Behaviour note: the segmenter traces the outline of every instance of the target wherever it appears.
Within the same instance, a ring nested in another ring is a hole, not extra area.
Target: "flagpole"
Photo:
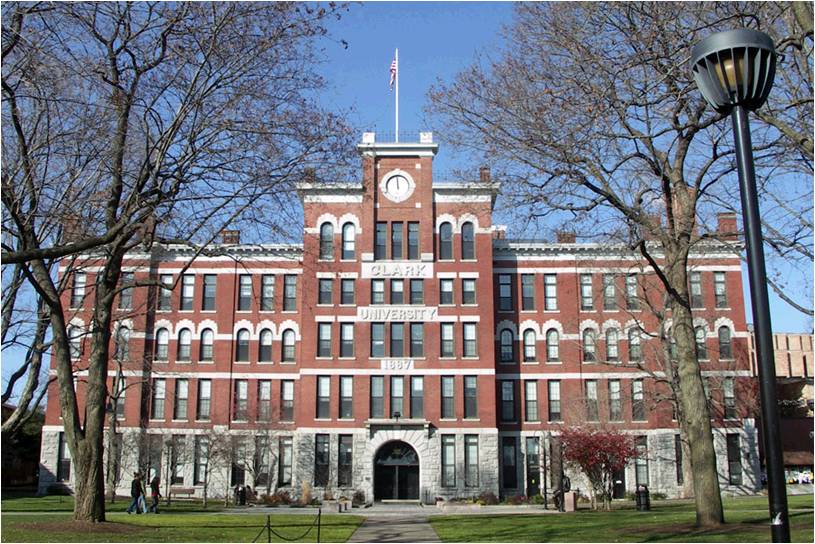
[[[395,81],[395,86],[396,90],[395,95],[395,142],[399,143],[399,84],[398,47],[395,51],[396,68]]]

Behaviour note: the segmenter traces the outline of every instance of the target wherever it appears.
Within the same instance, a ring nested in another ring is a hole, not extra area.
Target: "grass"
[[[262,530],[266,522],[266,515],[244,514],[168,514],[135,516],[116,512],[107,515],[108,523],[96,524],[77,524],[71,521],[70,514],[52,513],[33,516],[21,515],[2,516],[2,542],[70,542],[74,541],[91,542],[251,542]],[[322,515],[321,542],[345,542],[364,519],[350,515]],[[291,539],[303,534],[315,518],[309,515],[271,514],[272,528],[285,537]],[[316,526],[305,538],[299,542],[317,542]],[[272,534],[272,542],[285,541]],[[258,541],[266,542],[265,532]]]
[[[49,495],[40,497],[25,496],[21,497],[8,497],[4,496],[0,505],[3,512],[72,512],[74,507],[74,498],[70,496]],[[217,512],[223,510],[223,500],[210,500],[206,509],[203,508],[201,501],[191,500],[174,501],[169,507],[162,502],[159,507],[160,511],[169,513],[178,512]],[[105,504],[107,512],[124,512],[130,503],[130,499],[125,497],[117,497],[116,502],[111,504],[107,499]],[[148,498],[148,507],[152,500]]]
[[[603,512],[582,511],[571,514],[539,514],[484,516],[433,516],[430,522],[443,542],[672,542],[766,542],[770,541],[769,520],[766,497],[752,497],[741,499],[724,499],[726,524],[721,529],[703,530],[694,527],[695,516],[693,504],[687,502],[661,501],[653,505],[651,512],[637,512],[632,509]],[[790,496],[789,501],[792,542],[813,542],[813,496]]]

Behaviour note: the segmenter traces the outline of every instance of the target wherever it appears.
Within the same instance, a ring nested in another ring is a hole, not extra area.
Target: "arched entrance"
[[[419,500],[419,458],[413,447],[403,441],[393,441],[385,444],[378,450],[374,462],[374,499],[378,501],[383,500]]]

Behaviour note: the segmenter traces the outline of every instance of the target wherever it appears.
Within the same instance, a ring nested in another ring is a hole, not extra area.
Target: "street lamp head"
[[[740,105],[749,110],[754,110],[763,105],[772,87],[775,73],[776,56],[773,41],[768,35],[755,30],[743,28],[713,34],[694,46],[691,53],[692,70],[694,78],[705,100],[719,113],[728,113],[733,106]]]

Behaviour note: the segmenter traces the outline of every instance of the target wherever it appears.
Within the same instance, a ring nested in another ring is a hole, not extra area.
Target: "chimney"
[[[485,183],[489,183],[490,181],[490,168],[486,166],[482,166],[479,170],[480,178],[480,182]]]
[[[311,168],[306,168],[305,167],[303,177],[304,175],[304,182],[307,183],[311,184],[315,183],[316,179],[315,169]]]
[[[576,243],[576,233],[571,231],[556,231],[556,237],[557,243],[567,244],[571,244]]]
[[[727,237],[734,237],[738,234],[737,218],[736,214],[732,212],[725,212],[717,214],[717,232],[720,234],[725,234],[730,235]]]
[[[240,244],[240,230],[222,230],[221,234],[222,240],[222,244],[229,245],[236,245]]]
[[[504,240],[506,237],[506,225],[493,225],[493,240]]]

